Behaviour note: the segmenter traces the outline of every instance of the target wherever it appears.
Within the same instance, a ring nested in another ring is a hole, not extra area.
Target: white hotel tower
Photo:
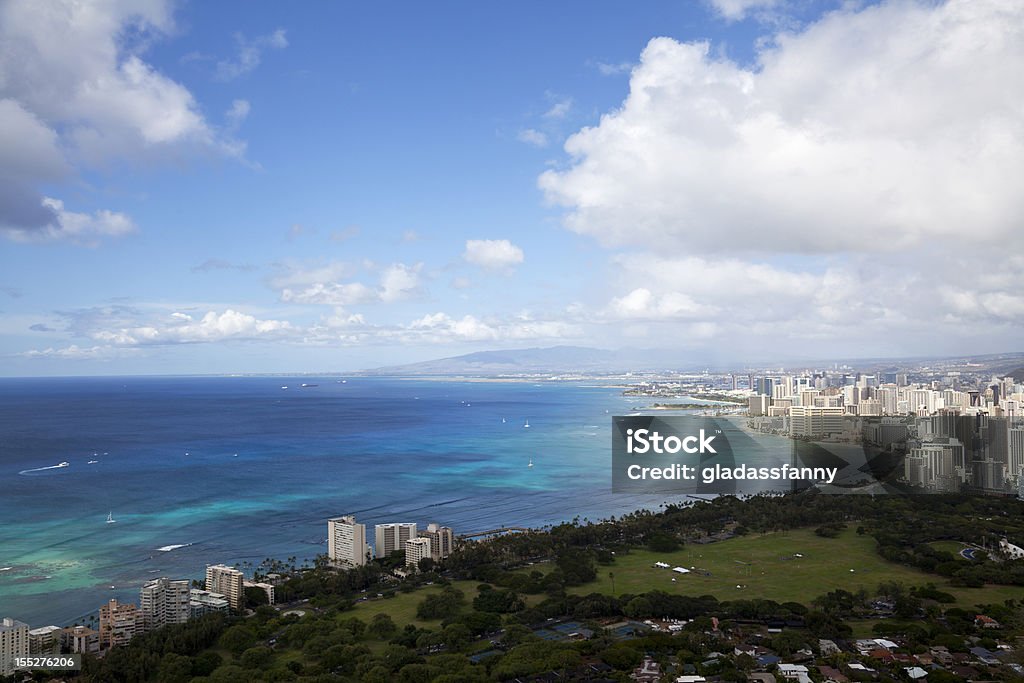
[[[417,538],[417,523],[388,523],[375,525],[375,558],[387,558],[392,552],[404,550],[406,541]]]
[[[364,566],[367,561],[368,547],[366,541],[366,532],[365,525],[357,523],[352,515],[328,519],[328,556],[331,561],[346,566]]]

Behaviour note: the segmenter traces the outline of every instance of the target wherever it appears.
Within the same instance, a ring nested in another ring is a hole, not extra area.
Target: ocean
[[[305,560],[326,552],[326,519],[348,513],[369,526],[384,522],[442,523],[462,534],[509,526],[539,527],[573,519],[599,519],[665,503],[666,496],[612,494],[610,470],[611,416],[640,410],[654,402],[650,397],[623,397],[619,388],[579,382],[491,382],[349,377],[111,377],[0,379],[0,613],[38,626],[79,622],[110,598],[136,603],[140,585],[153,577],[202,578],[207,564],[223,563],[248,568],[267,558]],[[767,439],[774,460],[788,461],[788,443]]]

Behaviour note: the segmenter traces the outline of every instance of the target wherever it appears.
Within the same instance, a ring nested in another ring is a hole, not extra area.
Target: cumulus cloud
[[[573,316],[611,334],[666,337],[711,346],[723,354],[754,353],[759,357],[778,352],[826,355],[841,353],[906,355],[913,353],[963,352],[963,339],[975,345],[981,337],[989,350],[1016,343],[1024,318],[1024,298],[1011,283],[1024,279],[1024,259],[1010,255],[945,257],[941,273],[920,269],[920,255],[913,253],[881,261],[873,255],[836,260],[826,265],[809,260],[795,263],[785,258],[776,263],[717,256],[674,257],[655,253],[638,253],[614,258],[610,283],[613,293],[600,308],[577,310]]]
[[[556,320],[535,320],[527,316],[501,320],[486,320],[470,314],[457,318],[441,312],[426,315],[394,330],[386,331],[383,335],[408,343],[421,342],[428,343],[520,341],[525,340],[562,340],[579,337],[582,333],[580,328],[570,323]]]
[[[43,349],[33,349],[20,354],[24,357],[36,359],[87,360],[108,359],[123,355],[132,350],[120,349],[106,345],[96,345],[89,347],[82,347],[72,344],[66,347],[50,347]]]
[[[235,34],[237,52],[232,58],[219,61],[216,67],[215,77],[219,80],[224,81],[232,80],[252,71],[261,63],[263,53],[269,49],[282,49],[288,46],[288,42],[285,30],[280,28],[271,33],[248,40],[242,33]]]
[[[569,167],[544,173],[538,181],[549,201],[567,207],[566,226],[612,246],[656,244],[710,252],[743,249],[771,252],[895,251],[940,241],[949,245],[1021,245],[1019,218],[1024,212],[1024,198],[1017,181],[1024,173],[1024,108],[1012,83],[1024,82],[1024,5],[993,0],[952,0],[942,3],[893,2],[833,12],[799,32],[780,33],[759,50],[756,66],[748,68],[714,54],[710,45],[657,38],[649,42],[631,76],[629,95],[620,107],[568,139]]]
[[[309,270],[297,271],[275,279],[274,283],[281,287],[281,301],[290,303],[327,305],[341,307],[363,304],[382,303],[391,303],[416,298],[423,294],[421,279],[422,263],[411,265],[396,263],[380,269],[377,284],[373,286],[358,281],[342,282],[338,281],[342,276],[352,273],[353,269],[342,264],[333,264]]]
[[[125,318],[126,309],[118,309],[114,315],[107,316],[95,311],[85,317],[91,323],[87,329],[82,329],[83,320],[79,320],[77,333],[111,346],[136,346],[217,342],[231,339],[242,340],[251,340],[281,337],[294,329],[290,322],[271,319],[259,319],[252,315],[229,308],[221,312],[209,311],[197,319],[192,314],[179,311],[167,315],[133,316],[127,325]]]
[[[184,86],[162,74],[142,59],[146,44],[174,30],[169,3],[164,0],[124,3],[33,2],[29,0],[14,0],[0,4],[0,163],[0,231],[8,237],[24,241],[67,238],[85,243],[130,232],[131,219],[117,212],[101,209],[90,214],[64,211],[58,200],[47,198],[39,188],[71,179],[80,166],[102,166],[113,160],[150,160],[196,153],[241,156],[244,144],[213,128],[204,117],[193,95]]]
[[[41,202],[42,207],[50,213],[51,219],[46,225],[30,228],[6,227],[3,232],[12,240],[26,242],[31,241],[68,240],[94,247],[102,238],[123,236],[136,231],[136,226],[130,217],[123,213],[106,210],[99,210],[90,214],[65,210],[62,200],[44,197]]]
[[[464,260],[470,263],[486,269],[497,270],[508,270],[524,262],[524,255],[523,250],[506,239],[499,240],[467,240],[463,256]]]

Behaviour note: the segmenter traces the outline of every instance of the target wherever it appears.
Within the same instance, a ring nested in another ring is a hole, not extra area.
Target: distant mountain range
[[[725,370],[720,359],[701,358],[688,351],[637,349],[610,350],[575,346],[550,347],[485,351],[428,361],[363,370],[354,374],[367,376],[464,376],[489,377],[509,375],[588,373],[592,374],[674,370],[679,371],[699,371],[707,368]],[[1024,354],[1017,352],[940,358],[870,359],[837,359],[833,361],[788,359],[785,364],[789,368],[830,366],[835,362],[846,362],[861,371],[893,371],[925,366],[957,369],[964,364],[974,371],[987,371],[998,376],[1004,376],[1014,370],[1018,380],[1024,379],[1024,368],[1020,367]],[[737,370],[747,364],[738,364],[730,369]],[[777,366],[777,361],[765,365]]]
[[[565,346],[487,351],[409,364],[383,367],[359,372],[363,375],[456,375],[489,376],[512,374],[588,372],[606,372],[665,369],[673,366],[665,353],[636,350],[612,351],[587,347]]]

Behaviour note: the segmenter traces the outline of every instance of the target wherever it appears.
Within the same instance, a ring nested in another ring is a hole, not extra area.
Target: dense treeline
[[[624,674],[648,654],[672,656],[728,681],[741,681],[751,664],[741,657],[709,664],[704,658],[717,644],[708,640],[714,616],[723,630],[749,623],[796,626],[770,638],[770,647],[782,656],[815,644],[817,638],[849,637],[849,619],[874,615],[881,604],[892,616],[874,628],[879,635],[906,633],[912,646],[948,642],[962,649],[965,634],[976,632],[973,613],[948,606],[956,597],[932,585],[910,589],[884,580],[875,592],[835,590],[802,604],[758,599],[721,601],[711,596],[680,596],[659,591],[611,595],[566,590],[593,582],[600,573],[614,571],[616,556],[641,546],[663,551],[725,537],[806,527],[829,538],[848,526],[874,538],[882,557],[949,578],[953,585],[977,585],[981,582],[1024,584],[1024,561],[1004,561],[994,552],[978,554],[972,562],[929,544],[950,539],[995,548],[1000,538],[1024,539],[1024,504],[1016,500],[951,496],[880,497],[800,495],[684,502],[596,523],[577,519],[547,530],[507,535],[487,542],[463,544],[444,564],[399,581],[382,562],[342,572],[323,565],[295,574],[276,590],[280,600],[308,600],[306,616],[287,615],[264,604],[248,618],[214,615],[140,636],[100,660],[87,658],[84,679],[107,682],[216,683],[220,681],[469,681],[500,680],[552,672],[571,679],[596,661]],[[685,629],[676,634],[642,634],[623,642],[603,632],[600,623],[650,618],[688,620]],[[415,617],[436,625],[425,629],[411,623],[399,628],[388,609],[388,598],[428,583],[439,585],[416,602]],[[579,643],[541,640],[534,632],[552,619],[573,619],[595,636]],[[986,606],[988,615],[1008,625],[1024,626],[1020,602]],[[381,610],[367,622],[352,616],[351,606],[370,597]],[[472,599],[450,582],[465,578],[479,583]],[[474,663],[469,655],[489,648],[489,656]],[[528,565],[542,560],[544,571]]]
[[[1024,544],[1024,502],[1013,499],[959,496],[833,496],[829,495],[756,496],[744,499],[723,496],[709,502],[668,505],[660,512],[639,511],[621,518],[592,523],[578,520],[554,527],[549,531],[510,535],[464,548],[448,560],[446,567],[458,577],[496,582],[531,593],[577,585],[591,580],[585,565],[590,562],[608,562],[611,553],[642,545],[666,553],[683,544],[706,541],[710,535],[725,533],[746,534],[812,527],[822,536],[834,536],[849,523],[857,523],[859,533],[868,533],[877,540],[880,554],[887,559],[949,577],[958,585],[975,586],[990,583],[1024,585],[1024,562],[1001,562],[987,556],[971,564],[959,560],[950,553],[928,546],[931,541],[954,540],[995,548],[1001,538]],[[558,569],[532,583],[518,574],[503,577],[502,573],[535,559],[558,557]]]

